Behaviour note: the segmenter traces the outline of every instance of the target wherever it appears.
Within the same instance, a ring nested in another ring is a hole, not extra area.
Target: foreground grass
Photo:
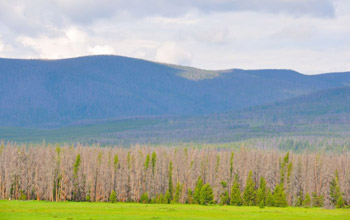
[[[126,219],[204,219],[243,219],[247,220],[252,219],[296,219],[321,220],[325,219],[329,220],[350,219],[350,210],[340,209],[329,210],[316,208],[309,209],[301,208],[268,208],[260,209],[256,207],[213,206],[186,205],[180,204],[169,205],[165,204],[147,204],[125,203],[118,203],[114,204],[108,203],[65,202],[57,202],[17,201],[0,201],[0,220],[25,219],[31,220],[50,219],[76,220],[83,219],[91,220]]]

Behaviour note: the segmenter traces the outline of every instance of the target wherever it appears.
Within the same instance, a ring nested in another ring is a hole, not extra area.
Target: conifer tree
[[[203,205],[213,204],[213,199],[214,199],[212,187],[208,184],[206,184],[201,188],[200,195],[200,204]]]
[[[336,204],[336,208],[343,208],[344,207],[344,203],[342,195],[340,195],[338,199]]]
[[[54,175],[54,179],[53,194],[53,198],[55,201],[59,201],[60,193],[60,189],[62,176],[60,172],[61,160],[61,149],[59,144],[57,144],[56,147],[56,158],[57,156],[56,163],[56,167]],[[3,147],[3,145],[2,144],[2,149],[0,149],[0,151],[2,151]],[[0,153],[1,155],[1,152]]]
[[[230,201],[229,200],[229,194],[226,188],[227,186],[227,184],[224,180],[223,182],[222,180],[221,185],[223,189],[223,191],[220,195],[220,204],[223,205],[228,205]]]
[[[270,207],[274,206],[274,198],[270,189],[268,189],[266,199],[266,206]]]
[[[260,182],[260,183],[257,193],[256,199],[256,203],[260,206],[266,206],[266,202],[267,190],[266,181],[264,177],[261,177]]]
[[[297,207],[299,207],[303,206],[303,196],[301,191],[297,197],[297,199],[295,205]]]
[[[332,180],[330,184],[330,190],[331,202],[335,205],[337,205],[338,200],[342,193],[341,192],[339,184],[339,175],[337,169],[335,172],[335,176]]]
[[[203,181],[201,177],[198,177],[194,191],[193,198],[195,204],[200,204],[200,196],[201,190],[203,186]]]
[[[265,204],[263,200],[262,199],[259,205],[259,208],[265,208]]]
[[[313,192],[312,195],[312,206],[315,207],[323,207],[324,203],[324,199],[323,195],[317,195],[316,192]]]
[[[239,206],[243,205],[242,204],[242,199],[241,195],[240,186],[238,178],[238,176],[236,173],[233,185],[231,191],[230,205]]]
[[[116,188],[116,180],[117,170],[119,167],[119,159],[117,154],[115,154],[114,159],[113,168],[114,168],[113,183],[113,190],[117,189]]]
[[[177,203],[179,203],[181,195],[182,190],[182,186],[178,181],[175,189],[175,191],[174,202]]]
[[[164,196],[164,200],[165,202],[163,203],[167,203],[170,204],[172,200],[172,198],[170,194],[169,190],[167,190]]]
[[[309,194],[308,192],[305,196],[305,198],[303,202],[303,206],[307,208],[311,207],[311,199]]]
[[[151,155],[147,154],[146,159],[144,164],[144,168],[146,171],[149,167],[150,161],[150,156]]]
[[[283,184],[278,184],[276,187],[273,195],[274,199],[274,206],[277,207],[285,207],[289,204],[287,202],[285,193],[283,188]]]
[[[91,202],[91,198],[90,191],[88,191],[86,196],[85,199],[86,201]]]
[[[255,188],[255,206],[285,206],[285,198],[288,205],[312,207],[345,207],[349,205],[349,189],[347,169],[350,163],[343,155],[335,155],[331,156],[316,153],[308,153],[303,155],[293,154],[293,158],[287,154],[281,155],[279,151],[273,153],[248,151],[235,153],[237,168],[241,168],[240,172],[245,172],[244,187],[233,169],[231,152],[219,152],[215,150],[186,150],[177,153],[172,149],[158,149],[152,153],[148,147],[123,149],[94,147],[84,149],[82,145],[72,146],[38,146],[38,148],[16,146],[9,143],[1,150],[0,161],[11,161],[0,164],[0,199],[19,199],[55,201],[91,201],[108,202],[113,201],[113,195],[115,191],[119,202],[138,202],[145,191],[153,202],[180,202],[195,203],[194,196],[198,204],[207,196],[202,189],[204,183],[211,183],[215,193],[214,202],[225,204],[242,205],[242,196],[251,195]],[[262,163],[270,165],[264,169],[258,169],[257,161],[248,165],[245,161],[251,161],[261,156]],[[161,160],[156,164],[156,152],[160,152]],[[300,161],[293,169],[292,161]],[[254,169],[253,176],[248,175],[250,169]],[[262,176],[267,174],[269,178],[265,180]],[[255,183],[256,187],[249,187],[253,185],[252,178]],[[227,181],[220,184],[219,179]],[[329,180],[329,171],[333,175]],[[274,188],[265,187],[273,184]],[[279,180],[281,170],[281,177],[284,181]],[[259,179],[254,178],[255,172]],[[273,172],[266,172],[269,168]],[[200,172],[202,178],[197,177]],[[155,166],[154,177],[152,174]]]
[[[164,204],[169,202],[164,198],[163,194],[159,193],[161,194],[156,195],[155,203],[160,204]]]
[[[81,162],[81,158],[80,154],[78,154],[75,161],[73,170],[73,178],[74,186],[73,199],[75,200],[79,200],[79,193],[80,195],[79,189],[78,174]]]
[[[1,155],[4,149],[4,144],[2,143],[0,147],[0,155]]]
[[[287,166],[289,161],[289,152],[287,152],[287,153],[283,159],[282,163],[281,161],[280,174],[280,183],[284,183],[286,171],[287,171]],[[288,167],[290,170],[292,167],[292,165],[289,166],[291,167]]]
[[[152,160],[151,158],[152,162],[152,175],[154,176],[155,169],[156,165],[157,156],[155,152],[153,152],[152,155]]]
[[[113,189],[110,195],[109,200],[112,204],[113,203],[117,202],[117,195],[115,191]]]
[[[150,155],[148,154],[147,153],[146,158],[144,164],[144,172],[142,174],[142,182],[143,184],[142,185],[144,193],[146,191],[148,180],[147,182],[148,176],[148,170],[150,166]]]
[[[173,198],[173,188],[172,175],[173,165],[172,167],[172,163],[170,160],[169,164],[168,175],[168,190],[169,194],[167,198],[168,198],[169,204],[170,202]]]
[[[234,156],[234,152],[231,152],[230,163],[230,180],[232,178],[233,172],[233,166]]]
[[[117,169],[119,164],[119,161],[118,154],[115,154],[114,159],[114,168]]]
[[[246,184],[246,186],[243,195],[243,205],[248,206],[254,206],[255,204],[256,195],[255,188],[255,184],[252,177],[252,171],[250,171],[248,177]]]
[[[21,200],[27,200],[27,197],[23,190],[20,190],[19,195],[20,193],[20,195],[18,199]]]
[[[75,179],[78,178],[78,173],[81,161],[81,159],[80,154],[78,154],[75,161],[74,166],[73,172],[74,170],[74,176],[73,176]]]
[[[193,193],[191,189],[189,187],[187,195],[187,204],[193,204],[194,200],[193,202]]]
[[[215,169],[216,175],[219,171],[220,165],[220,155],[217,155],[217,157]]]

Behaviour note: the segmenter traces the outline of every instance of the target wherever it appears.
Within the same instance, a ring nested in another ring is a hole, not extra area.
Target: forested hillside
[[[111,148],[89,147],[80,145],[74,146],[17,146],[9,144],[0,146],[0,199],[7,199],[61,201],[123,202],[162,203],[183,203],[207,205],[217,203],[224,205],[245,206],[276,206],[333,207],[342,208],[350,203],[350,168],[349,151],[341,154],[307,153],[301,154],[285,153],[275,150],[253,150],[242,147],[238,150],[226,149],[168,148],[154,148],[137,146],[130,148]]]
[[[239,114],[236,118],[243,118],[258,119],[277,123],[292,124],[304,124],[302,123],[317,124],[323,123],[332,124],[339,123],[344,124],[350,122],[350,87],[343,87],[332,89],[324,90],[295,98],[290,99],[267,105],[249,108]]]
[[[342,87],[314,92],[309,94],[273,103],[225,113],[193,117],[184,117],[172,118],[165,122],[164,121],[147,128],[140,128],[133,131],[125,131],[118,133],[114,133],[115,137],[123,138],[134,137],[145,142],[149,140],[155,141],[160,139],[164,142],[179,142],[179,140],[186,142],[209,142],[214,143],[235,141],[260,137],[302,136],[345,137],[350,134],[350,87]],[[113,134],[103,136],[107,139],[113,137]]]
[[[274,103],[231,112],[198,116],[155,117],[87,122],[83,124],[52,129],[14,128],[0,127],[0,139],[21,142],[33,142],[40,143],[44,140],[51,143],[76,142],[110,144],[121,144],[126,145],[138,143],[145,143],[156,144],[189,142],[204,143],[213,143],[234,142],[253,138],[264,137],[297,136],[345,137],[350,134],[350,87],[323,90],[306,95]]]
[[[350,73],[308,76],[289,70],[240,70],[236,69],[221,71],[209,71],[188,67],[184,67],[151,62],[137,59],[115,56],[92,56],[59,60],[34,60],[0,59],[0,126],[36,127],[56,127],[80,123],[84,121],[107,119],[123,119],[131,117],[189,115],[197,115],[226,112],[268,103],[309,93],[315,91],[347,85],[350,81]]]

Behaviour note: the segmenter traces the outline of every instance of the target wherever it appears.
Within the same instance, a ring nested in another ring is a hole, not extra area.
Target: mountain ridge
[[[205,70],[168,64],[163,64],[140,59],[118,56],[87,56],[83,57],[52,60],[29,59],[25,60],[17,59],[0,58],[0,107],[0,124],[4,126],[35,127],[59,127],[86,120],[98,120],[119,119],[137,117],[200,115],[232,111],[282,100],[307,94],[311,92],[338,87],[350,84],[350,73],[339,74],[339,79],[333,75],[306,75],[290,70],[247,70],[235,69],[219,71]]]

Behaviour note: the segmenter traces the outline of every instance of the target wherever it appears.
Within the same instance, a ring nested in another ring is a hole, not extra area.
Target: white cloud
[[[306,15],[318,17],[332,17],[334,14],[334,8],[332,0],[262,0],[258,1],[254,0],[247,0],[243,1],[237,0],[236,3],[236,7],[241,10],[260,11],[268,12],[273,13],[277,13],[281,12],[284,13],[288,13],[297,16],[301,16]]]
[[[0,37],[0,53],[1,53],[4,47],[3,43],[1,39],[1,34]]]
[[[191,63],[192,56],[190,52],[185,50],[186,49],[182,48],[174,42],[165,42],[164,44],[160,46],[157,50],[155,59],[160,62],[168,63],[173,64],[188,65],[192,64]]]
[[[88,49],[89,52],[94,55],[103,54],[103,55],[110,54],[114,54],[114,50],[111,46],[105,45],[97,45],[93,47]]]
[[[277,39],[284,39],[296,41],[302,41],[310,39],[316,34],[315,28],[313,26],[309,24],[305,24],[301,23],[302,24],[294,24],[287,26],[273,36],[274,37]]]
[[[51,1],[35,0],[30,2],[25,0],[0,1],[0,55],[5,57],[32,58],[60,58],[99,54],[114,54],[170,63],[188,65],[209,69],[246,68],[252,69],[261,68],[289,68],[310,74],[329,71],[342,71],[349,70],[350,32],[350,1],[346,0],[197,0],[162,1],[156,0],[145,1],[129,0],[103,0],[99,1],[89,0],[55,0]]]
[[[37,51],[38,51],[40,58],[48,58],[52,59],[61,58],[66,58],[68,53],[69,55],[68,57],[75,56],[80,56],[84,54],[88,54],[89,42],[88,36],[85,32],[74,27],[71,27],[61,32],[60,35],[53,37],[49,37],[45,35],[42,35],[38,37],[32,37],[22,36],[17,38],[17,41],[26,46],[31,47]]]

